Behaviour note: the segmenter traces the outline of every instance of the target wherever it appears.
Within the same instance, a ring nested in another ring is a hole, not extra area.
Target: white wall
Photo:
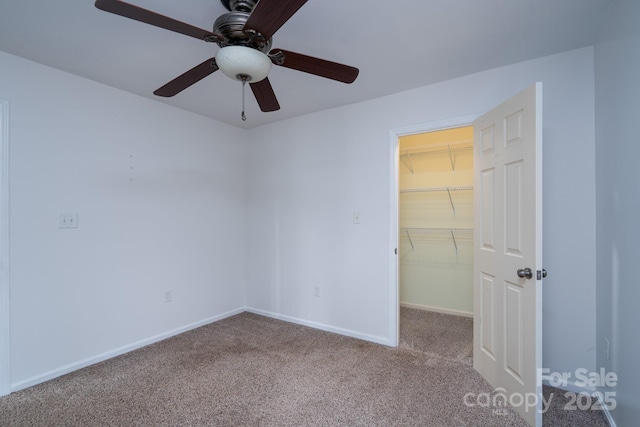
[[[587,314],[595,310],[595,173],[593,49],[587,48],[488,71],[403,93],[245,131],[1,53],[0,97],[11,102],[11,190],[12,382],[15,389],[139,343],[241,309],[245,303],[253,310],[381,342],[389,341],[389,184],[389,130],[484,112],[538,80],[544,82],[544,169],[545,267],[549,272],[544,291],[544,365],[555,371],[595,368],[595,319]],[[77,230],[58,230],[58,214],[78,211],[80,226]],[[173,289],[174,302],[162,303],[163,291]],[[361,224],[352,224],[353,211],[361,212]],[[314,297],[314,287],[320,286],[321,297]]]
[[[598,365],[618,374],[620,383],[613,390],[618,407],[613,413],[616,425],[625,426],[637,425],[640,414],[640,372],[637,365],[640,358],[640,336],[637,329],[640,324],[640,288],[638,280],[638,255],[640,251],[640,193],[638,189],[638,161],[640,154],[637,123],[640,110],[640,55],[638,49],[640,45],[640,3],[632,0],[618,0],[604,25],[595,48],[597,180],[597,224],[598,258],[597,322]],[[611,341],[610,359],[606,357],[604,338]]]
[[[13,389],[20,388],[194,325],[240,310],[244,307],[246,239],[246,132],[205,118],[46,67],[0,52],[0,98],[10,102],[11,381]],[[57,228],[60,212],[78,212],[80,228],[67,230]],[[164,290],[173,290],[173,303],[163,303]]]
[[[388,248],[390,183],[389,130],[485,112],[538,80],[544,83],[544,259],[549,275],[544,284],[544,365],[555,371],[572,371],[579,367],[595,369],[595,321],[591,315],[595,310],[595,181],[593,48],[585,48],[480,73],[411,91],[264,126],[250,131],[249,156],[248,278],[247,305],[260,312],[335,329],[382,342],[389,341],[389,283],[390,255]],[[361,211],[361,225],[352,224],[353,211]],[[313,286],[321,286],[321,297],[313,297]]]

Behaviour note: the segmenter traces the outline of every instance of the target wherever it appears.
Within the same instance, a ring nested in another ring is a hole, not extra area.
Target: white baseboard
[[[574,380],[568,379],[565,384],[562,384],[562,386],[557,386],[551,385],[548,376],[543,376],[542,381],[543,385],[545,385],[560,389],[564,391],[572,392],[577,394],[582,393],[592,396],[599,390],[591,387],[585,387],[576,385]],[[596,395],[599,405],[603,409],[601,409],[610,426],[612,427],[616,427],[616,424],[609,409],[606,407],[605,403],[600,395]]]
[[[473,313],[464,311],[457,310],[438,307],[434,307],[423,305],[411,303],[404,302],[400,302],[400,306],[403,307],[415,309],[440,313],[465,317],[473,318]]]
[[[388,337],[383,337],[365,334],[350,330],[336,327],[320,323],[284,315],[254,308],[247,307],[244,309],[248,312],[264,316],[297,324],[321,330],[355,338],[371,342],[388,346],[393,346]]]
[[[243,307],[187,325],[121,347],[86,359],[71,363],[20,382],[11,385],[11,392],[18,391],[53,379],[72,372],[155,343],[199,327],[219,321],[246,311],[256,314],[305,326],[384,345],[391,346],[389,338],[370,335],[328,325],[248,307]]]
[[[244,308],[240,308],[215,316],[178,328],[138,341],[104,353],[60,367],[45,373],[11,385],[11,391],[13,392],[27,388],[50,380],[74,371],[135,350],[202,326],[219,321],[228,317],[245,312]]]
[[[592,394],[598,391],[594,388],[590,387],[585,387],[576,385],[574,380],[570,378],[564,383],[560,386],[556,386],[551,384],[547,375],[542,375],[542,381],[543,385],[549,386],[560,389],[564,391],[578,393]]]
[[[601,406],[606,419],[610,426],[611,427],[617,427],[617,426],[609,409],[605,407],[605,405],[601,398],[598,398],[599,402]]]

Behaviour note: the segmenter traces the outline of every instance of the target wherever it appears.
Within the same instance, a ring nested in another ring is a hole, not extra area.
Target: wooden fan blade
[[[217,36],[210,32],[159,14],[143,8],[117,0],[96,0],[95,6],[99,9],[128,18],[182,34],[203,40],[207,38],[216,38]]]
[[[270,56],[283,54],[285,60],[281,63],[274,61],[274,64],[323,77],[345,83],[352,83],[357,78],[359,71],[357,68],[325,60],[293,52],[280,49],[274,49],[269,54]]]
[[[269,112],[279,110],[280,108],[278,101],[271,85],[267,77],[259,82],[254,83],[250,83],[251,88],[258,103],[260,107],[262,112]]]
[[[276,31],[298,11],[308,0],[259,0],[244,26],[244,30],[254,30],[262,34],[266,39],[270,39]]]
[[[160,88],[153,92],[155,95],[165,97],[171,97],[177,94],[207,76],[218,70],[218,67],[215,62],[215,58],[211,58],[182,74]]]

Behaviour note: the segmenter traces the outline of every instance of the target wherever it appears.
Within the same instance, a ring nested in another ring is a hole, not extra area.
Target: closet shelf
[[[403,231],[407,231],[411,232],[428,234],[431,233],[438,233],[451,231],[463,233],[468,233],[472,238],[473,232],[473,228],[446,227],[445,227],[404,227],[400,229]]]
[[[453,197],[452,196],[452,192],[469,192],[473,191],[473,186],[464,186],[462,187],[445,187],[423,188],[415,188],[403,189],[399,190],[400,194],[415,193],[423,193],[446,192],[454,215],[456,214],[456,210]]]
[[[473,149],[473,139],[466,140],[451,142],[447,142],[411,147],[402,150],[402,155],[416,155],[444,153],[451,151],[460,151]]]
[[[414,175],[414,170],[412,162],[412,156],[428,155],[448,153],[449,155],[452,171],[453,173],[455,170],[455,163],[454,154],[459,151],[472,150],[473,148],[473,140],[465,140],[461,141],[443,143],[418,146],[405,149],[400,154],[400,159],[410,171]]]
[[[400,189],[399,192],[402,193],[428,192],[433,192],[456,191],[467,191],[475,189],[473,186],[458,186],[456,187],[434,187],[414,188]]]
[[[457,255],[458,252],[458,244],[463,243],[473,243],[473,228],[401,228],[401,235],[407,238],[412,250],[415,249],[414,243],[441,243],[452,244]]]

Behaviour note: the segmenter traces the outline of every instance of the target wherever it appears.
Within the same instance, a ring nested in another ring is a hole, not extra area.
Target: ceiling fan
[[[246,120],[244,113],[244,85],[248,82],[261,110],[265,112],[275,111],[281,108],[267,76],[273,64],[345,83],[352,83],[357,77],[359,72],[357,68],[282,49],[272,49],[272,35],[304,5],[307,0],[220,0],[228,11],[215,20],[212,31],[208,31],[137,6],[118,0],[96,0],[95,6],[102,10],[209,42],[215,43],[220,47],[214,56],[191,69],[154,91],[155,96],[172,97],[207,76],[220,69],[224,74],[243,83],[243,106],[242,119]]]

